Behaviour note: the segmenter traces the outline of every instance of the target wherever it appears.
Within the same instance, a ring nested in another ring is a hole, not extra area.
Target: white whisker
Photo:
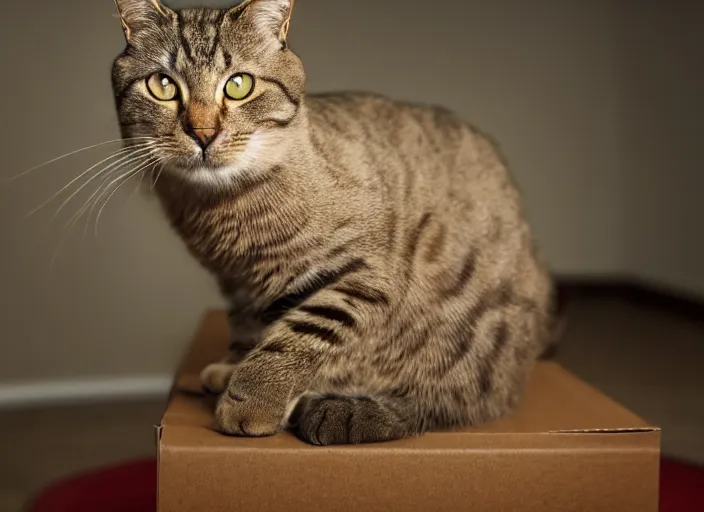
[[[116,152],[104,159],[88,168],[88,169],[73,179],[52,196],[37,207],[32,210],[27,216],[30,217],[40,210],[65,190],[88,173],[102,164],[107,162],[114,158],[134,150],[132,146],[127,148],[124,148]],[[138,145],[140,148],[147,145],[154,145],[153,141]]]
[[[108,172],[101,173],[106,175],[103,180],[92,194],[88,198],[83,205],[63,227],[67,228],[81,217],[85,210],[89,208],[88,217],[84,230],[84,237],[87,233],[90,216],[100,200],[107,191],[113,182],[110,181],[114,175],[118,173],[119,170],[127,165],[131,165],[138,166],[155,157],[149,153],[132,159],[112,169]],[[123,176],[131,172],[129,169]]]
[[[88,215],[89,219],[94,208],[97,204],[102,198],[109,188],[109,187],[114,181],[106,186],[90,207],[90,211]],[[159,146],[156,150],[165,150],[172,149],[178,146],[174,145],[165,144]],[[153,154],[151,155],[147,155],[147,159],[154,157],[158,160],[156,161],[162,160],[167,157]],[[108,175],[104,180],[99,187],[99,189],[103,188],[103,184],[104,185],[112,178]],[[115,171],[124,165],[110,171],[110,174],[115,174],[114,170]],[[89,198],[88,203],[92,199],[96,192]],[[136,165],[140,165],[146,161],[143,160]],[[163,170],[163,165],[160,169]],[[139,157],[142,159],[145,157]],[[153,169],[152,172],[153,175]],[[143,180],[143,175],[142,178]]]
[[[78,211],[69,221],[64,227],[65,228],[72,223],[76,215],[80,216],[90,205],[92,210],[91,204],[98,200],[102,197],[102,195],[112,182],[108,183],[112,176],[125,166],[134,165],[138,166],[147,161],[155,157],[148,153],[140,156],[131,155],[130,159],[116,166],[119,162],[115,162],[105,169],[98,173],[89,180],[84,183],[81,188],[83,188],[88,185],[90,181],[102,175],[105,175],[103,182],[99,184],[97,188],[88,198],[82,207]],[[80,192],[80,188],[77,192],[76,193]],[[125,171],[128,173],[132,171]]]
[[[95,179],[103,174],[115,171],[134,160],[139,154],[149,153],[153,150],[153,146],[139,149],[127,155],[112,163],[105,168],[97,172],[87,180],[62,203],[57,210],[50,221],[50,222],[54,220],[66,205],[74,197],[90,183]],[[78,177],[73,180],[59,192],[59,193],[79,179],[88,172],[107,160],[107,159],[93,166],[87,171],[83,173]],[[115,167],[113,166],[120,164],[120,162],[124,162],[121,166]]]
[[[156,185],[164,170],[164,164],[162,164],[153,182],[151,183],[150,190],[153,191],[156,186]]]
[[[4,181],[3,185],[8,184],[28,174],[62,159],[79,153],[110,144],[135,140],[144,140],[142,139],[159,140],[154,137],[136,137],[132,138],[123,138],[111,140],[96,144],[72,151],[26,170]]]
[[[100,217],[103,211],[112,197],[119,189],[123,185],[128,182],[131,178],[137,174],[150,166],[157,164],[161,159],[157,157],[157,160],[148,162],[135,170],[132,171],[123,182],[119,183],[109,195],[99,210],[96,217],[94,233],[97,238],[98,235],[98,229]]]
[[[83,234],[87,233],[88,226],[92,212],[114,181],[108,182],[111,178],[118,170],[127,165],[132,164],[141,165],[151,158],[162,159],[159,155],[147,154],[131,160],[111,169],[108,173],[103,172],[102,174],[107,174],[103,181],[85,202],[83,206],[78,211],[69,221],[64,227],[65,228],[70,224],[77,220],[76,216],[80,217],[84,212],[86,208],[90,207],[88,214],[86,223]],[[167,143],[161,144],[155,149],[170,149],[176,146]],[[127,173],[132,172],[127,170]]]
[[[67,240],[70,234],[72,228],[76,221],[80,218],[80,214],[85,211],[85,207],[89,204],[87,201],[83,208],[80,209],[64,227],[66,231],[62,237],[52,258],[50,268],[54,268],[53,267],[63,245]],[[112,181],[108,186],[109,187],[116,181],[128,175],[131,176],[135,175],[146,167],[139,167],[136,169],[132,169],[124,173],[118,178]],[[149,162],[147,165],[153,164],[155,162]],[[150,158],[154,160],[154,157]],[[140,162],[139,166],[143,162]],[[98,197],[102,197],[102,195]]]
[[[145,174],[143,173],[137,183],[137,185],[132,192],[128,197],[126,204],[128,206],[141,187],[143,183]]]

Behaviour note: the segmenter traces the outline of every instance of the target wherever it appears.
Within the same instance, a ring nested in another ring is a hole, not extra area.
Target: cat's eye
[[[238,73],[229,78],[224,89],[225,94],[229,99],[239,101],[246,99],[252,92],[254,88],[254,79],[251,75],[244,73]]]
[[[164,101],[171,101],[177,98],[178,94],[178,88],[174,80],[170,77],[162,73],[158,73],[151,75],[147,81],[147,86],[149,91],[157,100]]]

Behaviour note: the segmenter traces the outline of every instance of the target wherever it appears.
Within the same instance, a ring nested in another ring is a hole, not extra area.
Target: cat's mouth
[[[208,172],[216,174],[225,172],[249,159],[248,151],[253,134],[238,134],[227,137],[220,136],[207,145],[200,143],[190,143],[186,152],[172,159],[174,165],[181,171],[185,173],[193,172],[200,173]]]
[[[215,140],[206,147],[196,144],[188,144],[188,150],[177,154],[172,153],[168,158],[168,162],[165,167],[190,182],[199,185],[219,185],[232,184],[233,180],[253,166],[259,153],[256,134],[245,134]]]
[[[222,189],[234,187],[274,168],[282,161],[290,147],[290,140],[281,132],[257,129],[250,133],[232,134],[224,133],[203,148],[184,133],[172,136],[163,142],[160,147],[150,152],[158,161],[155,165],[154,172],[165,177],[171,175],[188,184],[198,187]]]

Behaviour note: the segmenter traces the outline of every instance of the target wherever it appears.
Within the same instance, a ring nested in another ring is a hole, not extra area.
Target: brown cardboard
[[[226,438],[211,429],[213,400],[199,395],[198,374],[203,367],[223,356],[227,341],[227,327],[224,313],[212,311],[205,316],[193,344],[180,367],[169,404],[158,432],[159,476],[159,512],[379,511],[566,512],[576,511],[657,512],[661,432],[554,363],[539,363],[519,409],[510,417],[476,429],[447,433],[430,433],[417,438],[382,444],[325,448],[307,446],[288,433],[265,439]]]

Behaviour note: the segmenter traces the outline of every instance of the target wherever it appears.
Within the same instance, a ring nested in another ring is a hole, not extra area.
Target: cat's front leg
[[[283,429],[297,401],[307,388],[322,353],[306,341],[299,339],[288,330],[283,323],[277,323],[270,328],[259,346],[255,349],[238,365],[234,368],[226,390],[220,397],[216,409],[216,428],[226,434],[253,437],[269,436],[277,433]]]
[[[224,392],[235,369],[253,349],[259,343],[263,326],[251,314],[247,315],[231,310],[228,315],[230,334],[228,354],[219,362],[208,365],[200,374],[201,383],[207,392],[218,395]]]
[[[308,391],[323,363],[357,342],[380,308],[389,306],[388,292],[379,287],[380,281],[372,276],[366,263],[357,260],[345,266],[323,273],[324,278],[310,280],[317,289],[296,290],[277,301],[284,309],[277,312],[276,303],[268,312],[279,315],[263,333],[261,342],[234,371],[226,391],[220,398],[216,410],[216,422],[218,430],[227,434],[249,436],[271,436],[284,428],[298,401]],[[308,296],[303,302],[288,309],[293,301],[303,296]]]
[[[245,357],[247,352],[240,350],[230,350],[227,356],[220,361],[209,365],[204,368],[200,374],[200,380],[205,391],[212,394],[220,394],[224,392],[235,369]]]

